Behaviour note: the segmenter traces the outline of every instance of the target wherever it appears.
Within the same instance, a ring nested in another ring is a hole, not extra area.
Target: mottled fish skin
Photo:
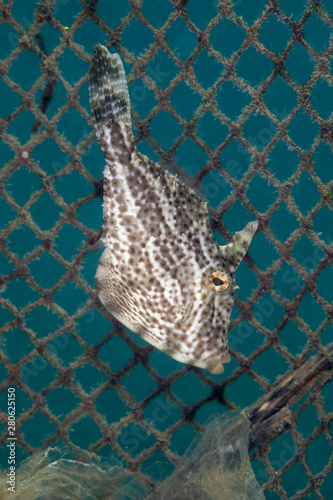
[[[228,324],[234,300],[234,272],[247,250],[257,228],[257,222],[248,223],[243,231],[236,233],[229,244],[219,248],[209,227],[207,206],[195,192],[159,165],[136,150],[133,140],[128,89],[121,59],[117,54],[110,54],[104,46],[96,45],[89,74],[89,86],[90,102],[96,135],[105,157],[103,209],[103,240],[105,247],[96,272],[95,286],[101,302],[118,320],[148,342],[178,361],[206,369],[215,374],[223,373],[223,364],[230,361],[227,343]]]

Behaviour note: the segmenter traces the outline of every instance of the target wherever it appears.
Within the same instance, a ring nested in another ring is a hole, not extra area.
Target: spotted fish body
[[[105,157],[103,209],[103,240],[105,247],[96,272],[95,286],[101,302],[119,321],[148,342],[178,361],[207,369],[214,374],[223,373],[223,364],[230,361],[227,343],[227,330],[234,299],[234,272],[247,250],[257,228],[257,222],[250,222],[243,231],[236,233],[229,244],[219,247],[215,241],[209,226],[207,206],[196,193],[159,165],[137,151],[133,141],[129,97],[125,74],[120,57],[116,54],[111,55],[105,47],[97,44],[89,73],[89,85],[90,101],[96,135]]]

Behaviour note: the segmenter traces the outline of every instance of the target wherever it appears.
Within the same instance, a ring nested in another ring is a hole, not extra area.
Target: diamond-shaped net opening
[[[333,110],[332,43],[333,11],[329,0],[294,1],[278,0],[247,2],[224,0],[97,0],[1,1],[1,197],[1,350],[1,465],[6,468],[7,387],[17,388],[17,460],[64,440],[123,464],[151,487],[171,473],[186,448],[209,416],[236,408],[247,408],[253,427],[250,444],[253,469],[268,498],[329,498],[333,487],[332,283],[333,191],[332,114]],[[87,71],[95,42],[113,46],[122,57],[128,78],[137,147],[151,158],[160,161],[207,198],[213,232],[220,244],[256,217],[260,229],[236,274],[238,288],[229,337],[232,359],[222,376],[212,376],[198,369],[181,365],[150,347],[110,317],[93,292],[93,280],[100,252],[94,248],[102,226],[101,179],[104,161],[93,132],[88,101]],[[279,417],[273,431],[255,435],[254,428],[263,411],[262,400],[273,405],[272,415]],[[278,407],[273,404],[289,386],[289,396]]]

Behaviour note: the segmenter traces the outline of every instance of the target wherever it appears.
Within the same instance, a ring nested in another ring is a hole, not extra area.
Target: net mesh
[[[269,443],[262,444],[252,451],[252,464],[268,498],[327,498],[333,484],[332,425],[333,406],[331,361],[332,319],[332,158],[332,8],[329,2],[313,0],[292,6],[281,0],[246,2],[185,0],[116,2],[63,0],[28,4],[0,1],[1,15],[0,35],[3,41],[1,66],[3,105],[1,128],[3,166],[1,170],[1,260],[5,270],[1,278],[1,391],[5,396],[8,386],[16,386],[18,399],[17,434],[18,455],[22,458],[65,439],[104,456],[112,453],[149,485],[169,475],[184,449],[209,414],[251,405],[319,353],[327,362],[323,371],[316,373],[312,391],[303,391],[301,400],[294,399],[286,430]],[[154,159],[159,159],[208,199],[212,229],[222,243],[254,216],[259,222],[259,231],[236,276],[239,286],[229,335],[232,358],[223,377],[214,377],[198,369],[180,365],[153,350],[112,319],[100,303],[91,287],[99,255],[90,251],[100,236],[103,158],[93,134],[87,94],[87,72],[94,43],[112,45],[122,58],[127,72],[138,148]],[[7,410],[4,397],[1,404],[2,446],[6,439]]]

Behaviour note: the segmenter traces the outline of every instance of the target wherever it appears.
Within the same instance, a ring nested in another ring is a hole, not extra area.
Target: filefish
[[[123,64],[118,54],[110,54],[106,47],[97,44],[89,72],[89,96],[95,132],[106,161],[103,183],[103,241],[105,248],[99,262],[95,278],[95,289],[101,301],[116,319],[149,343],[180,362],[206,369],[213,374],[223,373],[223,364],[230,361],[227,340],[228,324],[234,301],[235,287],[234,272],[247,251],[258,225],[256,221],[248,223],[244,230],[235,233],[230,243],[219,247],[214,238],[209,224],[207,204],[194,191],[164,168],[138,151],[133,140],[130,99]]]

